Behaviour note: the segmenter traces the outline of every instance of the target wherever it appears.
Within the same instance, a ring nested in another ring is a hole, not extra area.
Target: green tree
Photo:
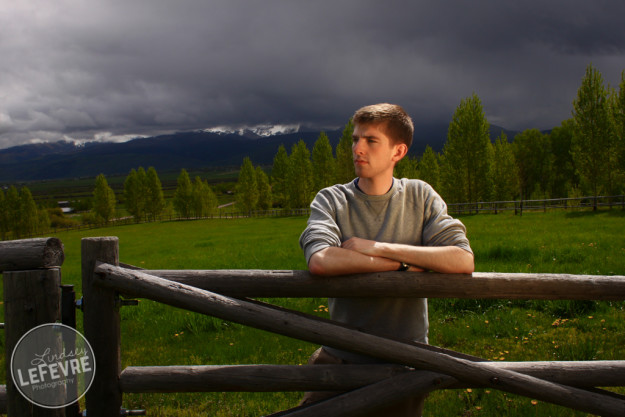
[[[145,212],[147,217],[152,220],[156,220],[162,213],[166,206],[162,188],[162,184],[154,167],[149,167],[146,176],[145,185],[144,189],[146,194],[145,199]]]
[[[289,174],[287,178],[287,186],[289,197],[289,207],[296,208],[308,207],[313,197],[313,187],[312,176],[313,172],[312,165],[310,158],[310,153],[304,141],[300,140],[298,143],[293,145],[289,161]]]
[[[180,217],[184,218],[188,218],[191,216],[192,198],[193,198],[191,181],[187,171],[183,168],[177,179],[177,187],[174,194],[173,203],[174,208]]]
[[[551,180],[551,197],[555,198],[562,197],[566,197],[571,189],[579,186],[579,180],[575,168],[571,150],[572,139],[574,130],[574,122],[570,119],[562,122],[560,126],[553,128],[549,135],[549,141],[551,148],[551,152],[553,159],[552,169],[550,174]]]
[[[40,207],[37,210],[37,233],[41,233],[48,230],[50,228],[51,224],[51,220],[47,209],[44,209]]]
[[[353,162],[352,147],[354,126],[352,121],[350,118],[343,131],[342,135],[336,148],[336,183],[343,184],[352,181],[355,177],[355,172]]]
[[[258,198],[257,207],[262,210],[269,210],[272,206],[273,199],[271,187],[268,176],[259,165],[255,170],[255,174],[257,183],[258,191]]]
[[[394,168],[394,176],[397,178],[405,178],[414,179],[418,178],[417,159],[407,155],[397,163]]]
[[[192,185],[192,199],[191,212],[196,217],[206,217],[215,213],[218,205],[217,198],[205,179],[203,182],[198,175]]]
[[[273,164],[271,172],[271,185],[273,198],[279,207],[285,207],[288,205],[288,201],[287,178],[289,170],[289,158],[284,145],[280,145],[278,151],[273,160]]]
[[[418,168],[419,178],[432,186],[437,191],[439,187],[440,177],[440,171],[438,159],[438,155],[434,151],[428,144],[419,162]]]
[[[625,71],[622,71],[618,94],[614,89],[611,98],[611,103],[614,131],[614,155],[611,155],[614,159],[617,172],[614,179],[614,183],[619,185],[612,190],[612,194],[622,194],[625,190]]]
[[[124,197],[126,209],[130,215],[134,218],[135,222],[139,222],[143,219],[144,207],[144,196],[142,192],[143,186],[136,170],[133,168],[125,179],[124,186]]]
[[[30,236],[37,232],[39,228],[39,211],[30,191],[27,187],[22,187],[20,190],[20,201],[19,205],[20,209],[20,217],[17,230],[19,236]]]
[[[550,189],[550,174],[552,162],[552,157],[548,137],[536,129],[528,129],[515,136],[513,143],[514,154],[517,167],[520,195],[521,199],[540,198]]]
[[[484,114],[481,102],[477,95],[473,93],[471,97],[462,100],[454,113],[452,121],[449,126],[447,140],[443,151],[446,162],[445,174],[442,179],[445,192],[451,202],[475,202],[490,198],[492,186],[491,168],[492,164],[492,148],[490,147],[489,126]]]
[[[4,191],[0,188],[0,239],[5,240],[9,230],[8,225],[8,209],[5,195]]]
[[[102,173],[96,177],[95,188],[93,194],[93,210],[96,216],[107,223],[112,219],[115,213],[116,201],[114,191],[110,188],[104,175]]]
[[[506,135],[503,131],[493,146],[493,198],[497,201],[506,201],[514,199],[518,189],[518,177],[512,144],[509,143]]]
[[[314,190],[318,191],[334,184],[336,177],[336,160],[334,159],[333,152],[328,136],[322,131],[314,145],[312,153],[313,179],[313,184]]]
[[[203,193],[203,183],[200,177],[198,175],[192,183],[192,192],[191,215],[197,218],[204,217],[204,207],[202,195]]]
[[[205,198],[207,209],[207,215],[211,216],[217,213],[218,208],[219,204],[218,198],[213,189],[209,186],[207,181],[205,181]]]
[[[145,170],[141,165],[137,170],[137,176],[138,194],[140,210],[140,219],[146,218],[147,198],[148,193],[147,192],[147,175]]]
[[[258,191],[258,186],[254,167],[249,157],[245,157],[239,173],[238,181],[236,187],[236,200],[238,208],[243,211],[248,212],[255,209],[257,205],[259,196]]]
[[[615,133],[607,91],[604,85],[602,75],[589,64],[573,105],[573,118],[575,122],[575,127],[572,144],[572,153],[576,168],[582,182],[595,197],[605,191],[609,192],[611,187],[610,180],[610,175],[614,167],[610,156],[615,150]],[[595,201],[594,210],[598,209]]]
[[[20,216],[20,198],[18,190],[15,186],[10,186],[7,191],[5,200],[6,202],[7,211],[6,215],[7,221],[7,230],[13,233],[15,239],[17,238],[16,234],[19,230]]]

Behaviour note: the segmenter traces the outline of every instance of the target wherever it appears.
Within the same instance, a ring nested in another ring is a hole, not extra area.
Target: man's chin
[[[367,169],[365,164],[355,164],[354,167],[356,175],[359,176],[362,174],[366,173],[366,171]]]

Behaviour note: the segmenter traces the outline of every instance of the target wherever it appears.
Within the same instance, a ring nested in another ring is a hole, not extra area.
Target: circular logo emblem
[[[88,390],[95,376],[95,359],[92,348],[82,334],[67,325],[56,323],[50,323],[35,327],[22,336],[14,348],[11,358],[11,375],[15,386],[24,397],[36,405],[46,408],[61,408],[78,401]]]

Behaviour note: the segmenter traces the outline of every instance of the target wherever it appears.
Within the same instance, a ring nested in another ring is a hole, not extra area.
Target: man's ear
[[[395,148],[393,158],[394,162],[398,162],[407,154],[408,150],[407,144],[401,143],[397,145],[395,145]]]

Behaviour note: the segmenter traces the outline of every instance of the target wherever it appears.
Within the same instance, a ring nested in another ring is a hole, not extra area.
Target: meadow
[[[430,299],[430,344],[499,361],[608,360],[625,358],[625,302]],[[285,218],[229,219],[165,222],[58,233],[65,246],[66,260],[62,270],[63,282],[75,285],[80,297],[80,238],[92,236],[119,236],[120,261],[150,269],[305,269],[306,265],[297,241],[307,221],[304,217]],[[616,210],[596,212],[558,212],[462,216],[476,257],[476,271],[535,272],[609,275],[625,275],[625,212]],[[235,324],[142,300],[137,307],[122,307],[122,367],[134,365],[266,364],[303,364],[318,346]],[[149,416],[259,416],[295,406],[302,393],[194,393],[190,394],[124,394],[124,407],[129,409],[146,408]],[[526,398],[484,389],[463,389],[432,393],[426,404],[425,416],[582,416],[586,414]],[[311,314],[327,316],[326,299],[271,299],[267,301]],[[80,330],[82,315],[78,312]]]

